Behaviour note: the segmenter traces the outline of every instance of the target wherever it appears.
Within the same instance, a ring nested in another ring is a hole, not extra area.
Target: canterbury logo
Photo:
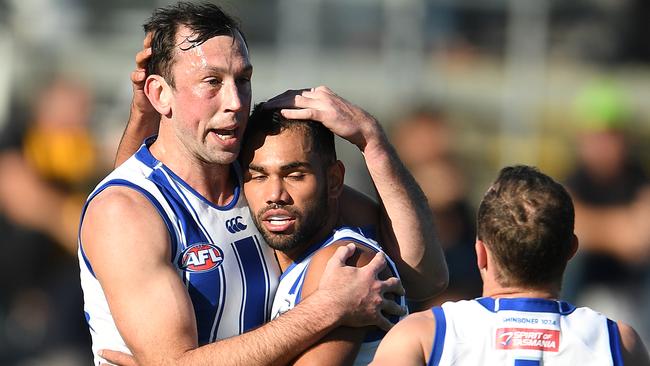
[[[248,226],[239,221],[242,220],[242,216],[238,216],[233,218],[226,221],[225,225],[228,231],[232,233],[236,233],[246,229],[247,227]]]

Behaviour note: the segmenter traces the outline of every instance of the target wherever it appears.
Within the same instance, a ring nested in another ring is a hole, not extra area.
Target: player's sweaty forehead
[[[237,79],[243,78],[248,79],[252,78],[253,68],[248,57],[248,52],[241,36],[237,34],[234,38],[229,35],[220,35],[209,39],[203,43],[184,51],[179,45],[176,50],[176,61],[175,73],[188,80],[210,76],[224,77],[231,76]]]

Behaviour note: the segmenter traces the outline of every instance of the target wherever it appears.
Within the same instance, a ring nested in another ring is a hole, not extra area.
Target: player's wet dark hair
[[[574,229],[574,207],[571,199],[564,187],[533,167],[523,166],[515,166],[502,169],[497,179],[485,194],[478,211],[478,238],[483,241],[493,254],[499,270],[497,279],[502,286],[511,286],[543,287],[553,283],[560,284],[562,276],[571,255]]]
[[[152,55],[148,64],[147,75],[154,74],[161,75],[174,88],[174,82],[171,70],[174,60],[174,55],[177,47],[183,52],[199,45],[216,36],[227,35],[234,37],[235,32],[239,32],[246,43],[245,38],[237,21],[223,11],[216,5],[207,3],[201,4],[186,2],[179,2],[173,5],[156,9],[151,16],[143,26],[146,32],[153,32],[152,45]],[[182,44],[177,44],[176,37],[177,31],[182,26],[189,28],[193,33]]]
[[[311,139],[315,151],[317,151],[325,163],[329,165],[336,162],[337,158],[333,133],[321,123],[307,120],[292,120],[284,118],[280,113],[280,109],[262,109],[263,102],[255,106],[250,118],[244,135],[243,144],[244,149],[251,148],[251,139],[259,134],[266,136],[278,134],[287,129],[299,129],[305,132],[305,135]]]

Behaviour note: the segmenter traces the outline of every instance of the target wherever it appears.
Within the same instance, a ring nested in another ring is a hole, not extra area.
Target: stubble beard
[[[255,224],[266,242],[273,249],[285,252],[301,247],[305,247],[312,244],[311,241],[318,232],[324,227],[327,220],[327,214],[323,215],[321,210],[328,207],[328,200],[324,189],[320,196],[310,203],[304,212],[298,212],[294,207],[274,204],[266,207],[253,216]],[[287,211],[295,217],[296,221],[295,230],[291,234],[273,233],[268,231],[262,224],[262,217],[267,210],[280,208]]]

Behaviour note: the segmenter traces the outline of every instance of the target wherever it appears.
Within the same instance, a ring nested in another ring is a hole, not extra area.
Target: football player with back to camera
[[[574,210],[572,201],[564,187],[536,169],[525,166],[503,168],[497,179],[487,191],[479,207],[478,216],[478,237],[475,244],[478,265],[483,281],[483,297],[474,300],[445,303],[440,307],[410,315],[391,330],[381,343],[372,365],[506,365],[510,366],[571,365],[649,365],[647,351],[634,329],[586,307],[579,308],[558,299],[563,275],[568,261],[577,252],[578,242],[574,232]]]

